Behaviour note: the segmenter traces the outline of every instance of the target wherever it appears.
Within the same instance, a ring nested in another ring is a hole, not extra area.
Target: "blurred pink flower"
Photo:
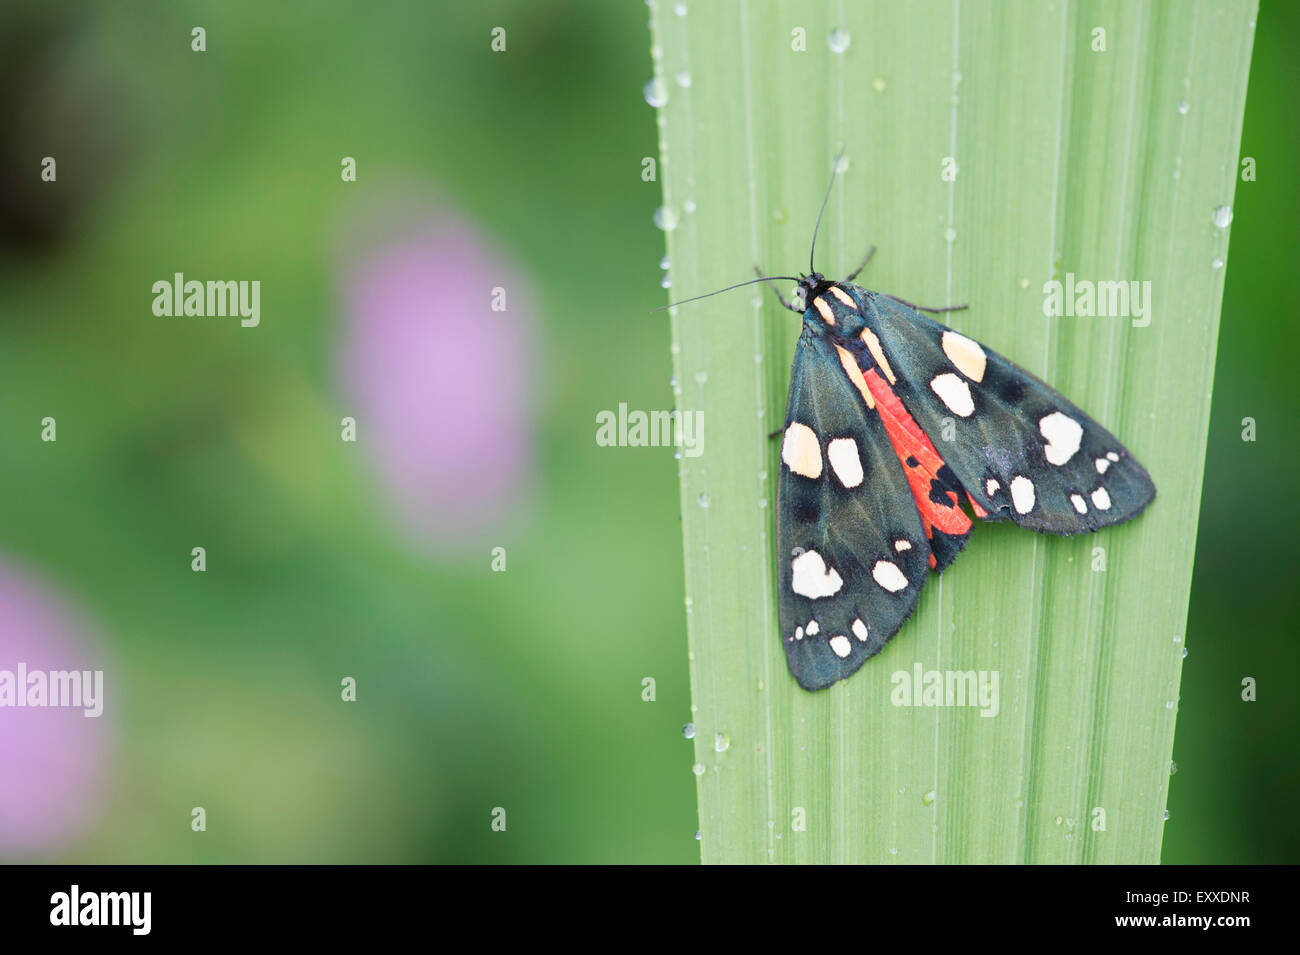
[[[370,458],[400,525],[415,537],[434,545],[459,543],[517,520],[528,499],[533,473],[531,413],[533,409],[534,315],[531,291],[524,277],[492,247],[468,221],[446,214],[430,214],[368,242],[344,271],[345,324],[339,359],[351,414],[357,419],[358,444]],[[507,310],[492,310],[494,289],[504,289]]]
[[[52,852],[79,835],[108,799],[104,778],[112,736],[112,716],[118,696],[102,650],[91,640],[88,629],[60,596],[10,562],[0,559],[0,669],[16,674],[21,662],[28,670],[104,670],[103,711],[98,717],[87,717],[82,707],[26,707],[0,706],[0,856]]]

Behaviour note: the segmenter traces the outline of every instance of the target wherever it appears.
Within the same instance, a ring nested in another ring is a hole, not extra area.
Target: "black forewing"
[[[944,349],[943,334],[953,330],[885,296],[865,292],[873,307],[863,311],[898,379],[896,388],[902,401],[976,503],[987,511],[989,520],[1009,519],[1022,526],[1059,535],[1091,531],[1131,519],[1151,502],[1156,490],[1146,470],[1109,431],[1037,377],[976,342],[986,361],[978,381]],[[958,415],[930,385],[940,375],[954,375],[970,393],[971,413]],[[1074,427],[1055,415],[1063,416],[1080,428],[1077,450],[1063,457],[1074,444]],[[954,440],[943,442],[944,419],[951,419]],[[1049,460],[1049,448],[1058,461]]]
[[[833,343],[805,327],[796,350],[782,441],[777,538],[777,556],[782,637],[792,674],[806,690],[821,689],[853,673],[894,635],[913,610],[928,572],[929,550],[912,494],[882,422],[866,403],[841,362]],[[811,429],[820,455],[820,472],[816,478],[797,473],[786,462],[791,425],[797,423]],[[861,482],[849,488],[828,455],[831,441],[849,438],[857,448],[862,472]],[[808,574],[820,566],[825,574]]]

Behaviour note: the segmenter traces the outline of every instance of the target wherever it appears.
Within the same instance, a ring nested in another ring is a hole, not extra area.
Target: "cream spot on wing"
[[[833,312],[829,305],[819,296],[813,299],[813,304],[816,308],[823,319],[827,324],[832,326],[836,325]]]
[[[907,587],[908,581],[899,567],[890,561],[880,560],[873,567],[872,576],[881,587],[891,592],[898,592]]]
[[[1095,463],[1096,469],[1099,474],[1104,474],[1112,462],[1103,457],[1095,458]]]
[[[1100,510],[1108,510],[1111,506],[1111,502],[1107,490],[1100,486],[1091,493],[1091,499],[1094,505]]]
[[[961,417],[969,417],[974,411],[973,399],[968,384],[956,375],[952,373],[944,373],[935,377],[930,383],[930,387],[953,413]]]
[[[976,382],[981,382],[985,373],[987,360],[986,354],[979,344],[953,331],[944,331],[941,340],[943,350],[954,366],[967,377]]]
[[[1119,462],[1119,455],[1115,452],[1107,452],[1107,457],[1110,461],[1115,462]]]
[[[834,568],[828,569],[821,555],[814,550],[807,550],[792,560],[792,588],[795,593],[813,599],[830,596],[839,591],[843,584],[843,580]]]
[[[1010,489],[1014,508],[1021,514],[1027,513],[1033,509],[1035,502],[1035,490],[1033,482],[1023,475],[1018,475],[1011,482]]]
[[[835,345],[842,366],[851,382],[860,393],[869,409],[875,409],[875,401],[865,380],[864,376],[853,355],[841,346]]]
[[[1044,416],[1039,422],[1039,429],[1046,441],[1044,449],[1047,460],[1055,466],[1062,466],[1077,452],[1080,446],[1083,430],[1077,421],[1058,411]]]
[[[830,442],[827,449],[827,456],[835,474],[846,488],[855,488],[863,482],[864,474],[857,443],[853,438],[837,438]]]
[[[901,553],[909,550],[913,547],[910,542],[904,539],[900,539],[895,542],[895,548],[896,552]]]
[[[986,480],[986,495],[991,498],[1001,487],[1000,482],[991,478]]]
[[[852,630],[854,634],[860,641],[865,642],[867,641],[869,633],[868,627],[859,619],[854,619],[852,626]]]
[[[851,651],[851,644],[847,637],[842,635],[837,635],[830,638],[829,643],[830,647],[835,654],[841,658],[847,658]]]
[[[845,305],[852,309],[857,310],[857,306],[853,299],[842,289],[832,285],[830,292]]]
[[[884,353],[879,339],[870,328],[864,328],[859,337],[864,342],[873,358],[884,374],[890,385],[897,383],[897,378]]]
[[[793,422],[786,431],[782,449],[782,460],[794,473],[810,479],[820,478],[822,471],[822,462],[820,444],[815,433],[807,426],[798,422]]]
[[[1076,511],[1081,515],[1086,513],[1087,507],[1084,498],[1078,494],[1071,494],[1070,500]]]
[[[795,640],[802,640],[804,635],[804,631],[802,627],[797,627],[795,635]]]
[[[814,619],[809,621],[805,632],[810,636],[814,636],[818,634],[820,629],[817,621]]]

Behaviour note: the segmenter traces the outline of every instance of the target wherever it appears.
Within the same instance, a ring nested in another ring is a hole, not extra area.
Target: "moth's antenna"
[[[735,284],[712,292],[671,303],[652,310],[652,313],[695,301],[745,286],[774,279],[798,282],[798,278],[787,276],[768,276]]]
[[[818,217],[813,236],[812,243],[810,250],[810,273],[815,272],[814,257],[816,240],[822,218],[830,196],[839,167],[840,161],[844,155],[844,151],[842,148],[833,165],[832,174]]]

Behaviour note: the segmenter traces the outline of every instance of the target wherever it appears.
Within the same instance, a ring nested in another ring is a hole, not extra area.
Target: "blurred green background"
[[[0,182],[0,481],[0,561],[47,587],[86,620],[88,655],[104,662],[110,743],[59,837],[33,845],[4,840],[32,800],[14,781],[33,771],[0,742],[0,859],[88,862],[690,862],[698,859],[686,660],[676,466],[669,449],[597,447],[597,411],[672,407],[662,276],[663,235],[651,224],[660,185],[641,180],[642,157],[656,155],[654,113],[641,94],[650,72],[646,7],[640,2],[268,5],[19,3],[0,13]],[[1256,158],[1259,179],[1237,187],[1197,559],[1163,857],[1166,862],[1297,862],[1296,677],[1294,463],[1295,456],[1296,244],[1300,9],[1266,2],[1259,19],[1241,155]],[[408,408],[406,440],[438,450],[449,422],[475,423],[474,395],[497,393],[492,374],[523,381],[519,460],[496,516],[442,538],[409,515],[375,466],[375,427],[359,414],[357,444],[340,441],[339,418],[358,412],[346,371],[350,274],[421,218],[425,205],[469,224],[512,297],[504,316],[486,310],[487,292],[434,269],[422,290],[436,314],[451,314],[464,294],[485,306],[454,319],[489,332],[481,368],[450,354],[427,374],[466,376],[468,400]],[[178,271],[195,278],[261,280],[261,326],[246,330],[230,319],[154,317],[151,284]],[[1259,702],[1240,702],[1242,677],[1259,679]],[[42,156],[58,158],[57,183],[39,180]],[[357,679],[357,703],[340,702],[340,679]],[[191,547],[207,548],[207,572],[191,572]],[[358,182],[340,180],[342,157],[357,158]],[[39,440],[44,416],[57,418],[58,442]],[[207,832],[190,831],[193,806],[207,809]],[[1245,416],[1258,420],[1258,441],[1240,440]],[[205,28],[207,52],[191,51],[192,27]],[[507,570],[492,572],[492,547],[506,548]],[[506,52],[489,48],[495,26],[506,27]],[[493,808],[506,808],[507,831],[491,830]],[[0,607],[0,629],[27,619]],[[643,702],[643,678],[656,680],[655,702]]]

